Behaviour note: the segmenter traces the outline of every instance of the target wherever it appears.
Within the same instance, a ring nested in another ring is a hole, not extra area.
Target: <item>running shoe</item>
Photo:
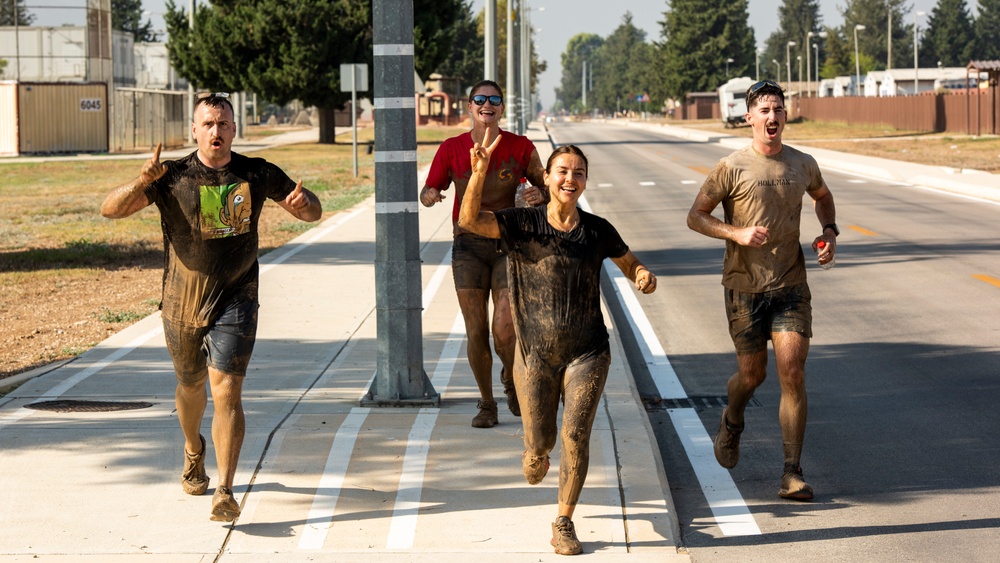
[[[204,463],[206,451],[206,442],[203,436],[199,435],[201,446],[201,452],[196,454],[189,453],[184,447],[184,467],[181,481],[184,492],[190,495],[202,495],[207,491],[209,484],[209,478],[205,470]]]
[[[525,450],[522,455],[522,460],[523,472],[527,482],[533,486],[541,482],[547,473],[550,466],[549,456],[536,456],[530,455]]]
[[[568,517],[564,516],[559,516],[556,521],[552,523],[552,538],[549,543],[555,548],[555,553],[562,555],[576,555],[582,553],[582,546],[576,535],[574,525]]]
[[[241,510],[239,505],[236,501],[231,489],[224,487],[218,487],[213,497],[213,504],[210,518],[212,521],[231,522],[239,517]]]
[[[505,368],[501,368],[500,379],[503,385],[507,403],[507,407],[514,416],[520,417],[521,413],[518,399],[512,376],[508,377],[505,372]]]
[[[797,464],[786,463],[784,467],[784,473],[782,478],[781,487],[778,493],[779,497],[803,501],[813,499],[814,495],[812,487],[804,481],[801,467]]]
[[[719,431],[714,441],[714,451],[716,459],[721,466],[727,468],[732,468],[736,466],[739,460],[739,446],[740,436],[744,429],[743,425],[738,426],[732,425],[727,419],[728,407],[722,413]]]
[[[498,424],[498,409],[496,401],[488,401],[480,400],[477,404],[479,412],[472,420],[471,426],[477,428],[490,428]]]

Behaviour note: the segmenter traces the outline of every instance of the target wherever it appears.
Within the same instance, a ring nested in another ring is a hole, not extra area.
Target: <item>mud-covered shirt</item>
[[[824,184],[818,165],[813,157],[788,146],[783,146],[781,152],[774,156],[762,155],[751,145],[731,154],[718,162],[700,189],[703,194],[722,205],[727,223],[737,227],[762,226],[769,229],[768,243],[759,248],[742,246],[727,239],[722,284],[727,288],[750,293],[760,293],[807,282],[804,257],[799,239],[803,194],[823,188]]]
[[[168,171],[144,190],[147,198],[159,208],[164,242],[164,270],[161,306],[164,318],[193,327],[208,326],[221,312],[221,308],[235,299],[257,300],[258,272],[258,221],[266,197],[280,202],[295,188],[295,183],[278,167],[258,158],[250,158],[234,153],[227,167],[216,169],[204,166],[194,152],[184,158],[165,162]]]
[[[501,140],[492,154],[487,175],[485,179],[482,192],[481,209],[491,211],[513,207],[516,190],[521,179],[525,177],[535,146],[527,137],[501,130]],[[455,235],[463,232],[457,225],[461,202],[472,174],[470,151],[474,145],[470,131],[443,141],[436,153],[431,165],[425,185],[442,191],[447,190],[453,182],[456,188],[453,211],[453,222]]]
[[[532,208],[511,208],[495,212],[500,232],[501,248],[508,253],[508,282],[511,306],[518,344],[525,356],[535,353],[555,364],[564,363],[603,350],[608,345],[608,334],[600,308],[600,271],[605,258],[620,258],[628,252],[628,248],[617,231],[607,220],[580,210],[580,223],[570,232],[559,231],[548,223],[545,206]]]

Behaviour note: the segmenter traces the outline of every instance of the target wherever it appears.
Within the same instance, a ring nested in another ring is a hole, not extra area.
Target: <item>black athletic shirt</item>
[[[216,169],[204,166],[194,152],[184,158],[166,162],[168,172],[145,189],[146,197],[159,208],[164,241],[164,271],[161,307],[164,318],[193,327],[207,326],[217,317],[223,307],[234,300],[257,300],[258,272],[258,220],[266,198],[281,202],[296,185],[280,168],[259,158],[250,158],[234,153],[227,167]]]
[[[604,259],[622,257],[629,250],[617,231],[607,220],[580,210],[580,224],[570,232],[558,231],[548,223],[545,206],[529,208],[513,208],[495,211],[500,230],[501,248],[508,253],[508,281],[512,311],[519,345],[525,357],[534,352],[554,365],[563,365],[573,360],[606,349],[608,342],[608,335],[600,308],[600,272]]]

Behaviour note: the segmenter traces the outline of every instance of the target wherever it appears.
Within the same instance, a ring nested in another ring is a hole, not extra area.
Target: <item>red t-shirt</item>
[[[514,196],[520,180],[525,177],[532,153],[536,150],[533,144],[527,137],[501,130],[501,139],[491,158],[488,174],[485,179],[481,204],[482,210],[491,211],[514,207]],[[453,182],[457,189],[453,210],[453,223],[457,223],[460,206],[472,172],[470,151],[473,147],[471,131],[445,140],[440,146],[433,160],[425,185],[443,191],[448,189]]]

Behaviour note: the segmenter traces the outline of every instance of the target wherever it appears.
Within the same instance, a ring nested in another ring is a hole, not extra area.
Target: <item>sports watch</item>
[[[835,237],[839,236],[840,232],[838,227],[835,223],[831,223],[823,226],[823,230],[825,233],[825,230],[830,229],[835,233]]]

